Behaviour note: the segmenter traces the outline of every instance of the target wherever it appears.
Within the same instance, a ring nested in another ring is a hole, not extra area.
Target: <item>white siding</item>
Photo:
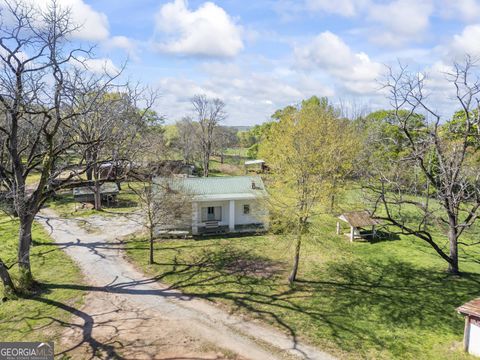
[[[480,356],[480,326],[471,322],[470,325],[470,331],[468,352],[473,355]]]
[[[257,223],[263,223],[264,219],[262,218],[262,214],[259,213],[259,203],[252,200],[235,200],[235,222],[237,225],[241,225]],[[250,205],[250,214],[244,214],[244,205]]]

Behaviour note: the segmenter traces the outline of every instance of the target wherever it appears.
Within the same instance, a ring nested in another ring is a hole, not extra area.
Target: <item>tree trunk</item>
[[[31,272],[30,259],[30,251],[32,240],[32,225],[34,220],[33,216],[27,216],[25,217],[20,217],[19,245],[18,248],[18,263],[19,267],[20,275],[19,283],[21,287],[25,289],[29,289],[32,285],[33,281],[33,277]]]
[[[222,151],[220,154],[220,160],[221,164],[224,164],[224,154]]]
[[[209,173],[209,158],[210,158],[209,154],[204,154],[203,163],[203,173],[204,177],[208,177]]]
[[[154,241],[153,230],[154,229],[150,228],[150,247],[149,252],[150,250],[149,257],[149,264],[154,264]]]
[[[9,298],[14,298],[16,293],[16,289],[10,276],[8,269],[2,260],[0,258],[0,277],[2,281],[4,288],[4,297],[8,299]]]
[[[93,180],[93,170],[94,166],[93,162],[94,162],[92,155],[92,152],[87,150],[85,154],[86,162],[86,174],[88,182]]]
[[[296,240],[295,251],[293,266],[292,270],[288,278],[288,279],[291,285],[295,282],[297,275],[299,263],[300,256],[301,240],[301,236],[302,238],[301,231],[297,236]]]
[[[335,197],[337,181],[334,177],[332,189],[332,193],[330,197],[330,205],[329,212],[332,213],[333,213],[335,207],[336,195]]]
[[[94,204],[95,210],[101,210],[102,208],[101,194],[100,185],[98,181],[95,181],[94,190]]]
[[[451,260],[448,270],[451,274],[455,275],[459,275],[458,252],[457,232],[456,223],[456,219],[454,215],[449,215],[449,227],[448,236],[450,247],[450,251],[449,255]]]
[[[94,159],[95,163],[93,168],[94,186],[93,184],[94,200],[94,206],[95,210],[101,210],[102,208],[101,185],[99,180],[100,176],[99,172],[100,172],[99,166],[100,165],[96,164],[97,156],[95,156]]]
[[[91,165],[87,164],[86,173],[87,179],[88,181],[92,181],[93,179],[93,170]]]

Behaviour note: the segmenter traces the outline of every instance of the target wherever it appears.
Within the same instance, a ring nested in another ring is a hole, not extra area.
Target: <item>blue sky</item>
[[[275,110],[313,95],[328,96],[336,103],[346,103],[372,110],[388,106],[385,96],[379,89],[387,65],[394,65],[399,60],[416,71],[427,71],[434,107],[445,109],[450,92],[443,74],[449,70],[453,60],[462,58],[465,53],[480,55],[480,0],[258,0],[254,1],[230,0],[208,2],[196,0],[155,1],[151,0],[60,0],[71,8],[75,18],[86,25],[76,38],[98,43],[96,54],[101,60],[92,64],[92,70],[99,69],[101,62],[112,68],[119,67],[128,57],[128,65],[125,75],[159,89],[162,96],[155,108],[171,122],[191,113],[189,98],[198,93],[222,98],[226,102],[229,115],[226,123],[230,125],[249,125],[266,121]]]

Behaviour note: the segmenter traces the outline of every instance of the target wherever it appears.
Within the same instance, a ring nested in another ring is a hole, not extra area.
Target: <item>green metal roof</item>
[[[183,191],[194,196],[198,196],[211,198],[228,197],[236,197],[244,195],[251,197],[262,196],[266,194],[263,182],[260,176],[227,176],[225,177],[175,178],[169,180],[171,188],[176,190]],[[162,180],[158,177],[155,181],[158,183]]]

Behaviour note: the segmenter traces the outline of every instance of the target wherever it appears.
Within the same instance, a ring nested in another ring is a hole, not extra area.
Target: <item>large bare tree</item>
[[[198,139],[199,137],[202,155],[203,175],[208,177],[209,173],[209,168],[210,158],[213,151],[215,130],[222,121],[224,121],[227,115],[225,111],[225,103],[221,100],[217,98],[211,99],[208,98],[204,95],[195,95],[192,100],[192,104],[194,108],[199,126],[199,130]]]
[[[463,62],[454,64],[451,72],[445,75],[455,93],[456,103],[460,110],[454,119],[444,118],[432,105],[427,88],[428,78],[426,74],[410,73],[407,68],[401,65],[398,71],[390,71],[385,87],[389,92],[389,97],[393,110],[393,126],[400,130],[403,138],[403,148],[399,156],[384,160],[389,164],[373,171],[371,181],[367,187],[370,194],[374,194],[375,216],[398,228],[400,233],[412,235],[430,245],[440,257],[448,263],[448,271],[453,274],[459,274],[459,244],[466,249],[479,242],[463,236],[478,218],[480,203],[480,169],[478,163],[480,152],[480,133],[479,122],[480,86],[476,64],[469,56]],[[420,113],[424,116],[425,121],[418,121]],[[451,99],[445,98],[445,103]]]
[[[75,118],[73,126],[76,135],[81,142],[75,147],[83,157],[86,164],[86,175],[94,195],[96,211],[101,209],[101,194],[100,187],[103,182],[114,178],[119,186],[121,180],[126,174],[131,161],[145,145],[140,136],[148,126],[148,121],[152,119],[152,108],[157,97],[157,92],[135,85],[126,84],[120,87],[114,92],[104,93],[99,96],[95,93],[86,95],[87,97],[96,96],[98,105],[91,111]],[[106,172],[101,171],[102,165],[106,165]]]
[[[32,242],[32,225],[35,216],[44,202],[60,187],[75,176],[76,165],[72,164],[68,151],[80,142],[73,137],[72,120],[91,111],[97,104],[97,96],[85,97],[95,89],[100,95],[118,74],[111,76],[95,76],[85,68],[91,56],[91,50],[72,46],[71,36],[79,28],[72,23],[69,9],[61,8],[58,2],[52,1],[44,9],[34,3],[17,0],[3,0],[0,28],[0,104],[1,108],[0,139],[2,146],[2,158],[0,164],[0,183],[8,191],[20,223],[18,250],[18,260],[21,287],[29,287],[33,280],[30,264],[30,249]]]
[[[199,131],[198,126],[199,124],[195,122],[189,117],[186,117],[179,121],[175,124],[178,134],[178,136],[174,144],[175,149],[182,154],[182,158],[185,163],[196,163],[194,162],[199,159],[200,147],[199,137],[197,135]]]

